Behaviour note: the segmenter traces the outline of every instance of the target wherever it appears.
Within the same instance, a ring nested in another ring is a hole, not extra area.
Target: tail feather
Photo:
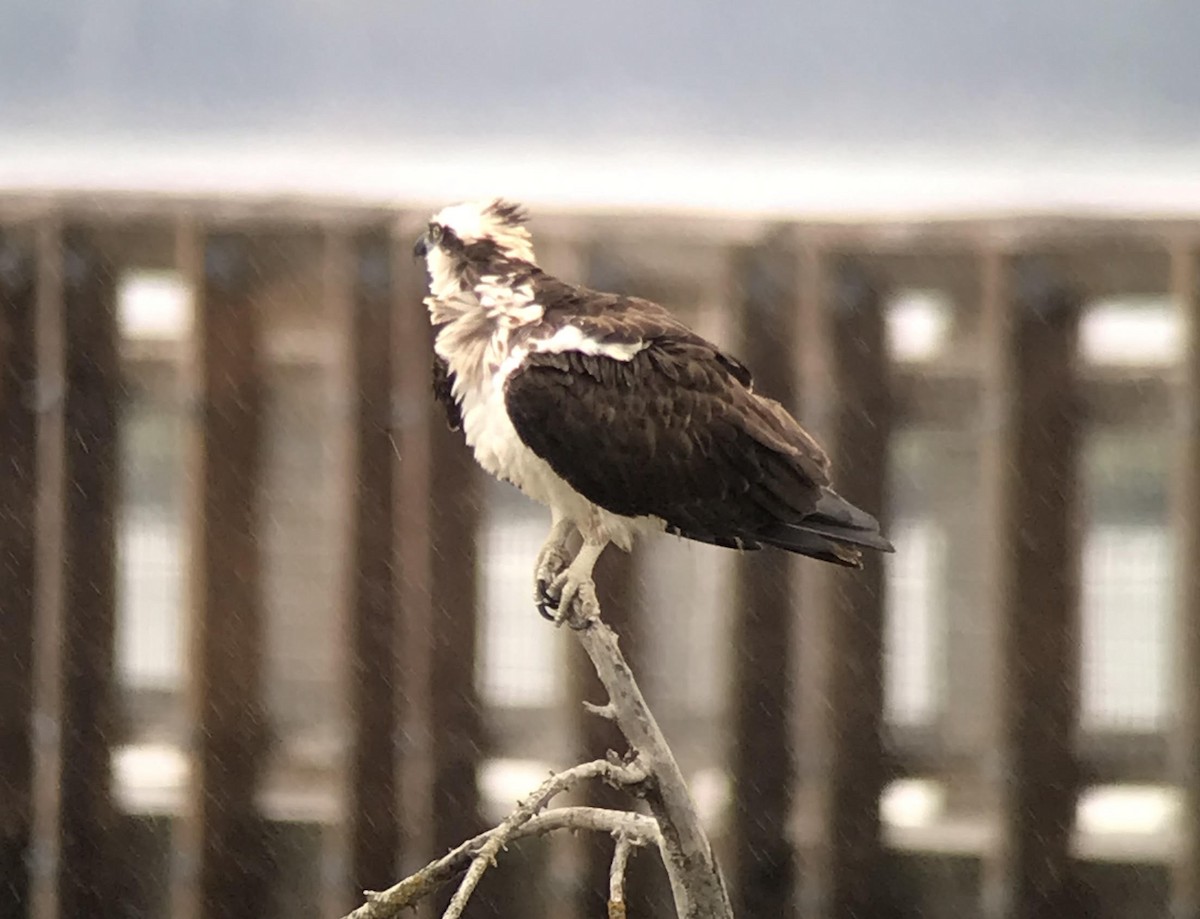
[[[825,488],[812,514],[804,520],[817,520],[845,528],[878,533],[880,528],[876,518],[852,504],[830,488]]]
[[[873,516],[851,504],[831,489],[825,489],[814,511],[796,522],[779,523],[754,534],[762,542],[805,554],[805,541],[792,534],[803,533],[837,546],[843,552],[858,554],[854,546],[886,552],[894,551],[893,545],[881,535],[878,521]]]
[[[756,550],[766,545],[845,567],[859,568],[863,566],[861,552],[863,548],[887,552],[895,551],[892,544],[880,534],[878,520],[851,504],[831,490],[825,489],[815,508],[807,515],[743,531],[721,532],[719,525],[714,527],[695,521],[688,525],[666,524],[667,532],[697,541],[730,548]],[[778,509],[768,502],[761,502],[759,507],[768,512]]]
[[[755,538],[763,544],[841,566],[862,569],[863,565],[860,551],[856,548],[836,542],[819,534],[795,527],[782,526],[768,534],[757,533]]]
[[[799,523],[783,527],[787,529],[796,529],[816,534],[841,543],[884,552],[894,552],[894,545],[877,531],[873,532],[841,527],[807,519]]]

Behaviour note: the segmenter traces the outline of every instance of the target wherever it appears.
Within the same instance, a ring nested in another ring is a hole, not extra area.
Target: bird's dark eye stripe
[[[476,261],[486,261],[499,255],[500,250],[498,245],[493,239],[481,239],[464,246],[464,253],[469,260]]]

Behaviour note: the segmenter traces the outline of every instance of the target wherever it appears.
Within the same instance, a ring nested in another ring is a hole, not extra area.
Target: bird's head
[[[462,289],[464,281],[472,283],[485,274],[507,274],[535,263],[530,233],[524,225],[526,217],[520,206],[500,199],[451,205],[436,213],[414,244],[413,254],[426,260],[435,296]]]

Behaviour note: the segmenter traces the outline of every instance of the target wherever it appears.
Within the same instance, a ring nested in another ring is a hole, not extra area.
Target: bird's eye
[[[428,230],[428,237],[431,243],[436,244],[441,241],[443,234],[443,229],[441,225],[436,223],[430,223]]]

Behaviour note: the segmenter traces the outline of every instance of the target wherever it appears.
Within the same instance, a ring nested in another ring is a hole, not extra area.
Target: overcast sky
[[[1061,157],[1200,150],[1200,4],[1192,0],[878,0],[715,2],[708,0],[440,0],[424,4],[388,0],[0,0],[0,150],[25,138],[122,139],[144,144],[166,137],[242,139],[311,138],[343,144],[452,143],[460,151],[528,141],[627,154],[634,146],[706,149],[830,151],[886,159],[912,150]]]
[[[0,113],[8,127],[268,131],[450,132],[457,135],[586,133],[589,137],[624,129],[651,134],[872,142],[890,139],[1008,140],[1028,134],[1062,141],[1189,142],[1200,136],[1200,5],[1190,0],[959,0],[778,2],[449,0],[429,4],[356,0],[8,0],[0,36]]]

